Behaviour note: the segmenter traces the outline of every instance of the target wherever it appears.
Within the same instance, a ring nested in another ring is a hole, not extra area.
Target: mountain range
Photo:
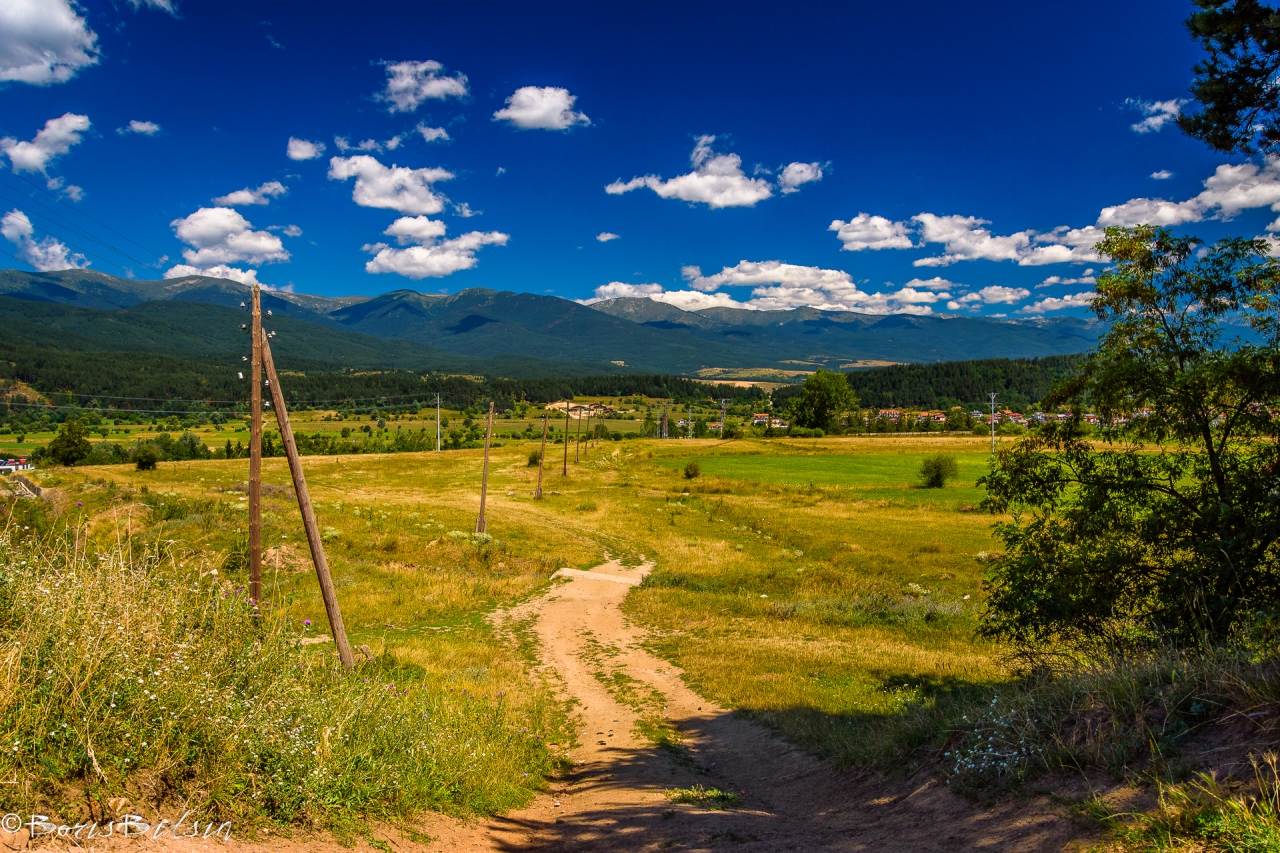
[[[802,308],[780,312],[714,307],[693,312],[643,298],[621,298],[585,305],[559,297],[469,288],[448,296],[400,289],[374,296],[330,297],[279,291],[263,291],[263,308],[272,312],[266,323],[279,334],[273,345],[283,362],[372,367],[402,367],[518,376],[642,371],[652,373],[719,375],[854,367],[868,363],[1035,357],[1091,350],[1102,327],[1095,322],[1078,318],[1007,320],[974,317],[861,314]],[[37,273],[0,269],[0,341],[69,349],[159,352],[191,358],[222,358],[247,348],[240,326],[249,289],[230,280],[195,276],[156,281],[123,279],[86,269]]]

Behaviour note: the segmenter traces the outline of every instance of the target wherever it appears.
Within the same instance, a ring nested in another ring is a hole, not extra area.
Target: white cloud
[[[117,128],[116,131],[119,135],[131,134],[129,133],[150,136],[154,135],[161,130],[161,126],[156,123],[148,121],[131,120],[126,126]]]
[[[1145,118],[1139,122],[1131,125],[1131,129],[1138,133],[1157,132],[1179,116],[1181,106],[1189,101],[1185,99],[1172,99],[1164,101],[1148,101],[1140,99],[1129,98],[1125,100],[1125,105],[1143,114]]]
[[[442,127],[432,127],[428,126],[424,123],[421,123],[415,128],[426,142],[441,141],[449,141],[451,138],[446,129]]]
[[[1096,279],[1093,275],[1094,269],[1086,269],[1081,277],[1071,278],[1065,278],[1058,276],[1049,276],[1040,283],[1035,285],[1035,289],[1040,289],[1053,286],[1066,285],[1096,284]]]
[[[326,149],[325,143],[290,137],[287,146],[287,155],[291,160],[301,161],[319,158]]]
[[[884,217],[871,215],[866,213],[860,213],[850,221],[834,220],[827,230],[837,231],[837,237],[842,243],[842,250],[849,251],[911,248],[913,244],[909,236],[906,223],[892,221]]]
[[[60,176],[47,178],[46,183],[47,189],[53,192],[57,192],[61,197],[65,197],[77,202],[83,199],[85,195],[83,188],[72,184],[66,184],[65,179]]]
[[[330,161],[329,179],[344,180],[355,177],[356,181],[353,191],[353,199],[359,206],[390,209],[409,214],[435,214],[444,210],[445,196],[433,191],[431,185],[436,182],[452,179],[454,175],[446,170],[438,168],[413,169],[394,165],[387,167],[371,156],[357,155],[349,158],[333,157]]]
[[[240,262],[258,264],[288,260],[290,256],[279,237],[266,231],[254,231],[251,224],[239,212],[227,207],[201,208],[191,215],[170,222],[178,238],[194,248],[183,250],[183,256],[190,265],[208,267]]]
[[[499,166],[495,173],[495,177],[500,176],[507,171],[505,167]]]
[[[1046,312],[1074,308],[1086,307],[1097,297],[1094,292],[1090,291],[1065,296],[1060,298],[1056,297],[1049,297],[1019,309],[1017,313],[1028,314],[1042,314]]]
[[[1159,170],[1150,174],[1150,178],[1157,180],[1166,180],[1172,178],[1175,174],[1168,170]]]
[[[685,311],[696,311],[708,308],[718,307],[739,308],[754,310],[760,310],[757,306],[749,302],[741,302],[733,299],[730,295],[723,293],[710,294],[696,291],[667,291],[648,297],[652,300],[672,305]]]
[[[282,233],[286,236],[295,237],[303,235],[303,230],[295,224],[291,224],[286,226],[272,225],[267,228],[268,231],[278,231]]]
[[[927,314],[933,312],[929,305],[951,298],[948,293],[908,286],[893,292],[871,293],[862,291],[848,272],[772,261],[758,262],[742,261],[733,267],[726,267],[716,274],[704,277],[697,267],[685,267],[682,272],[690,287],[703,293],[711,293],[723,287],[753,286],[751,301],[742,305],[765,310],[777,310],[801,307],[883,314],[892,313]]]
[[[21,82],[40,86],[69,81],[80,69],[96,64],[100,58],[96,36],[69,0],[5,0],[0,6],[0,82]]]
[[[1141,225],[1168,226],[1198,221],[1204,218],[1205,212],[1195,198],[1184,202],[1173,202],[1162,199],[1136,198],[1122,204],[1103,208],[1098,219],[1098,224],[1104,227]]]
[[[582,300],[577,300],[580,304],[589,305],[608,299],[619,298],[652,297],[662,294],[664,290],[662,285],[653,283],[635,284],[614,281],[595,288],[593,298]]]
[[[783,168],[778,178],[778,184],[783,194],[788,194],[797,192],[800,186],[806,183],[820,181],[824,175],[822,168],[817,162],[812,163],[792,162]]]
[[[280,181],[269,181],[254,189],[245,188],[214,199],[214,204],[232,206],[255,205],[266,205],[273,198],[287,193],[287,189]]]
[[[922,213],[912,218],[920,227],[921,239],[927,243],[941,243],[944,247],[945,255],[918,259],[912,263],[916,266],[945,266],[963,260],[1017,260],[1030,244],[1034,232],[1024,231],[1006,236],[993,236],[989,230],[980,226],[989,224],[987,220],[956,215],[940,216],[928,213]]]
[[[460,73],[453,76],[442,76],[443,65],[433,59],[421,62],[409,61],[385,63],[388,77],[386,87],[379,97],[388,103],[389,112],[411,112],[427,99],[441,100],[450,97],[465,97],[468,93],[467,77]]]
[[[483,211],[475,210],[470,207],[469,203],[463,202],[461,203],[456,203],[452,205],[454,215],[463,218],[469,218],[483,214]]]
[[[961,286],[955,283],[940,277],[935,277],[927,280],[917,279],[913,279],[903,286],[907,288],[912,288],[923,289],[940,292],[953,290]]]
[[[1066,226],[1059,226],[1051,231],[1035,235],[1034,239],[1041,244],[1022,254],[1018,261],[1020,266],[1037,266],[1058,263],[1080,263],[1097,262],[1099,257],[1092,247],[1105,236],[1104,229],[1095,226],[1073,229]]]
[[[368,273],[396,273],[415,280],[427,277],[440,277],[474,267],[477,262],[474,252],[486,245],[506,245],[510,236],[500,232],[469,232],[451,240],[440,241],[446,230],[444,223],[422,216],[398,218],[383,234],[397,238],[399,245],[414,244],[402,249],[395,249],[384,243],[363,246],[364,250],[376,255],[365,265]]]
[[[0,219],[0,234],[17,248],[17,254],[26,262],[40,271],[49,271],[84,268],[90,265],[83,255],[71,251],[67,246],[51,236],[40,239],[35,239],[33,226],[26,214],[15,208]]]
[[[1024,288],[1020,288],[992,285],[962,296],[954,301],[961,304],[978,303],[987,305],[998,304],[1013,304],[1031,295],[1030,291]]]
[[[175,4],[170,0],[129,0],[130,5],[136,10],[143,7],[148,7],[164,11],[176,17],[177,11]]]
[[[583,113],[572,110],[577,99],[566,88],[526,86],[518,89],[506,99],[506,106],[492,115],[494,120],[506,121],[515,126],[524,129],[564,130],[578,124],[589,125],[591,120]]]
[[[665,181],[654,175],[633,178],[628,182],[616,181],[605,188],[608,194],[621,194],[642,187],[648,187],[663,198],[673,198],[695,203],[707,203],[712,209],[742,206],[750,207],[773,196],[771,184],[763,179],[748,178],[741,169],[741,159],[737,154],[716,155],[710,147],[716,136],[701,136],[698,141],[690,158],[694,171]]]
[[[8,137],[0,139],[0,148],[9,158],[14,172],[21,171],[46,173],[47,166],[56,158],[66,153],[82,139],[81,134],[89,129],[91,124],[87,116],[77,115],[69,112],[59,117],[47,120],[45,125],[30,142],[24,142]]]
[[[206,267],[200,267],[187,264],[179,264],[172,267],[164,273],[164,278],[169,279],[180,278],[190,276],[202,276],[232,280],[245,285],[262,284],[257,278],[257,270],[236,268],[223,264]]]
[[[620,239],[620,235],[607,231],[603,231],[597,235],[595,239],[602,243]]]

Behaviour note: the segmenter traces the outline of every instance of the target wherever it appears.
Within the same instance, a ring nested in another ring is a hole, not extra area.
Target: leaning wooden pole
[[[487,490],[487,477],[489,465],[489,456],[492,432],[494,412],[494,404],[491,400],[489,408],[484,455],[480,501],[480,508],[475,530],[477,534],[486,533],[486,524],[485,513]]]
[[[342,665],[349,670],[354,667],[354,658],[346,633],[323,546],[319,527],[314,512],[287,412],[283,393],[277,377],[270,349],[265,336],[260,335],[262,353],[274,409],[288,460],[297,499],[329,622]]]
[[[565,435],[564,438],[564,458],[562,472],[562,476],[567,476],[567,459],[569,428],[569,411],[572,401],[570,400],[566,405]]]
[[[543,495],[542,485],[543,477],[543,471],[545,460],[545,454],[549,420],[549,414],[544,409],[544,428],[542,436],[542,443],[539,458],[539,464],[537,486],[535,493],[535,499],[541,499]]]
[[[250,464],[248,490],[249,528],[249,598],[255,605],[262,600],[261,587],[262,565],[261,477],[262,429],[262,389],[263,373],[260,287],[255,283],[251,289],[252,312],[251,339]]]
[[[581,410],[580,408],[577,426],[577,433],[575,441],[575,464],[578,464],[579,460],[579,455],[581,447],[582,437],[582,425]]]

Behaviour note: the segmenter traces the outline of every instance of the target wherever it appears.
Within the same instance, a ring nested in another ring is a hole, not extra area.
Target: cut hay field
[[[650,632],[650,649],[683,668],[689,685],[722,705],[748,712],[812,751],[843,765],[893,766],[938,734],[950,698],[988,689],[1005,678],[995,648],[973,636],[981,598],[979,553],[992,548],[991,517],[973,510],[981,495],[973,482],[985,469],[988,445],[981,438],[858,438],[602,442],[560,476],[563,447],[548,450],[544,500],[532,499],[537,469],[527,465],[534,442],[510,441],[493,452],[487,516],[492,542],[476,544],[470,535],[478,507],[481,451],[303,458],[352,642],[431,680],[483,693],[499,691],[530,697],[524,714],[559,739],[526,658],[510,654],[511,637],[497,637],[484,616],[546,588],[559,567],[590,568],[611,555],[628,563],[655,560],[656,570],[626,599],[625,612]],[[246,542],[245,460],[163,463],[151,473],[120,466],[38,471],[66,515],[83,514],[96,535],[109,540],[127,529],[141,542],[168,543],[191,560],[207,560],[236,583],[244,579]],[[264,461],[265,596],[322,636],[326,625],[283,458]],[[921,458],[941,451],[960,459],[961,481],[938,491],[914,487]],[[682,471],[689,459],[698,459],[703,476],[687,480]]]

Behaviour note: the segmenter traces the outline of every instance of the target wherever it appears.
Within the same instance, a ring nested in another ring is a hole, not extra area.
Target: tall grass
[[[264,603],[258,614],[239,589],[194,560],[188,567],[154,549],[133,555],[127,542],[102,553],[83,552],[75,535],[41,544],[5,533],[0,536],[0,775],[0,810],[94,819],[110,813],[107,800],[124,796],[139,808],[190,810],[204,819],[252,824],[270,820],[350,832],[359,818],[405,819],[422,809],[489,813],[523,803],[554,762],[534,724],[530,703],[434,685],[410,667],[385,657],[346,674],[327,643],[302,644],[322,627],[283,616],[277,603]]]

